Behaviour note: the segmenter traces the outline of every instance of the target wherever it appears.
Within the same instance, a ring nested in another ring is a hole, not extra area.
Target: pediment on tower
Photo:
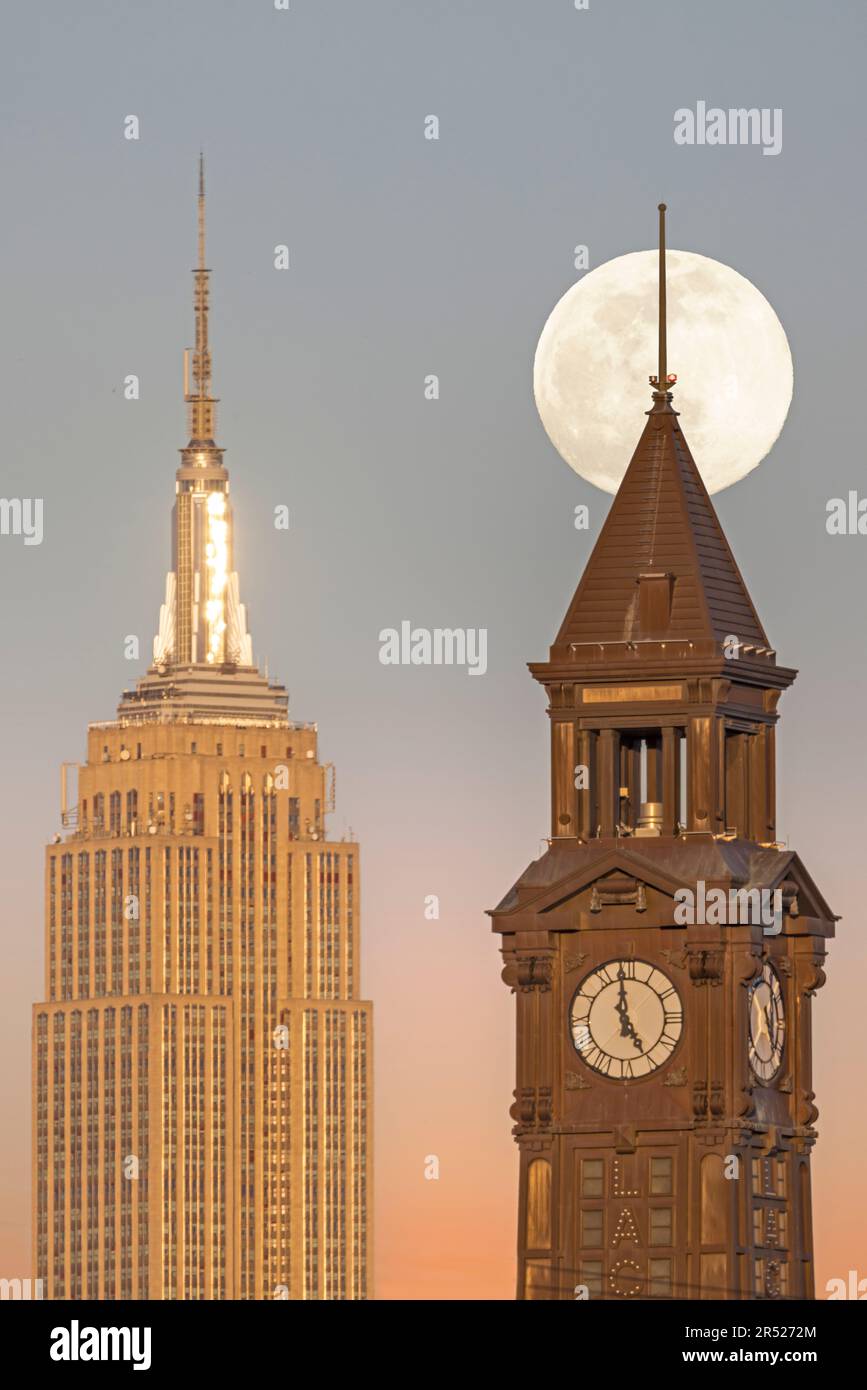
[[[749,841],[700,836],[665,840],[623,840],[610,844],[553,844],[539,859],[531,863],[491,915],[495,931],[563,930],[557,919],[562,915],[573,924],[576,911],[598,917],[602,926],[609,909],[628,909],[641,915],[648,922],[673,918],[676,894],[684,888],[705,889],[781,891],[783,911],[793,919],[822,925],[823,934],[833,935],[836,917],[795,852],[764,847]]]
[[[827,924],[828,928],[827,935],[834,935],[834,924],[840,917],[834,913],[803,864],[797,853],[788,851],[776,856],[777,863],[767,863],[766,883],[750,886],[767,887],[772,890],[780,889],[788,909],[794,908],[794,915]]]
[[[600,905],[634,906],[644,911],[648,893],[659,894],[673,901],[675,892],[682,886],[682,874],[667,872],[664,867],[638,859],[620,847],[604,848],[597,844],[565,848],[561,846],[552,847],[538,860],[531,864],[491,915],[496,919],[505,915],[541,917],[569,904],[585,906],[595,912]]]

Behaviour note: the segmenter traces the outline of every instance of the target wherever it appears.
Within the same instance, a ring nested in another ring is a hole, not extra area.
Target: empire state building
[[[121,699],[115,720],[89,725],[86,762],[62,776],[62,835],[46,849],[45,998],[33,1011],[33,1259],[47,1299],[366,1299],[372,1295],[372,1005],[360,999],[359,847],[354,841],[328,842],[325,817],[334,807],[334,769],[319,761],[316,725],[289,722],[287,692],[257,669],[235,569],[229,477],[216,438],[208,326],[204,175],[199,164],[199,264],[194,272],[196,340],[184,363],[191,432],[176,473],[171,560],[150,670]]]

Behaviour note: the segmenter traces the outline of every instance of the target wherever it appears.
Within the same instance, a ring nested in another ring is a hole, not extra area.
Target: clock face
[[[761,973],[750,986],[748,999],[749,1015],[749,1059],[753,1072],[761,1082],[770,1082],[780,1069],[784,1046],[786,1028],[782,989],[778,976],[770,964],[766,962]]]
[[[581,983],[572,1001],[570,1012],[570,1030],[575,1049],[590,1068],[612,1079],[628,1081],[646,1076],[669,1060],[681,1036],[683,1021],[682,1003],[674,985],[662,971],[648,962],[629,958],[611,961],[589,973]]]

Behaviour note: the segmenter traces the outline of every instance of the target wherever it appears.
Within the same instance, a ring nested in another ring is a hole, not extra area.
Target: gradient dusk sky
[[[532,356],[548,312],[576,277],[572,248],[586,243],[592,265],[655,244],[657,202],[669,203],[669,244],[729,263],[768,297],[787,331],[795,366],[794,403],[780,439],[762,466],[714,502],[779,660],[801,674],[781,703],[778,828],[842,918],[813,1013],[819,1141],[813,1170],[817,1289],[854,1268],[866,1278],[864,1029],[867,958],[859,884],[864,823],[867,536],[828,536],[825,504],[864,483],[865,193],[867,7],[858,0],[731,0],[720,6],[685,0],[594,0],[580,12],[571,0],[292,0],[284,13],[269,0],[44,0],[5,6],[1,93],[3,142],[2,496],[44,498],[44,543],[0,536],[3,755],[0,1148],[0,1276],[29,1272],[30,1005],[43,996],[42,847],[59,828],[59,764],[84,757],[87,721],[112,717],[121,691],[145,668],[123,658],[127,633],[149,651],[164,586],[177,450],[185,442],[181,351],[192,341],[196,158],[205,146],[217,426],[232,481],[239,570],[257,657],[289,687],[291,717],[319,721],[321,755],[338,769],[332,837],[352,831],[361,843],[363,995],[375,1001],[376,1237],[379,1297],[513,1298],[517,1154],[511,1135],[514,1009],[486,914],[539,850],[548,826],[548,720],[526,661],[544,660],[611,500],[574,475],[549,444],[532,403]],[[418,626],[488,628],[488,673],[475,680],[458,668],[382,666],[377,634],[406,620]],[[783,110],[783,150],[674,145],[673,112],[698,103]],[[590,506],[590,532],[573,528],[576,504]],[[124,400],[123,379],[138,374],[142,399]],[[274,245],[290,247],[289,271],[274,270]],[[292,512],[288,533],[271,525],[278,503]],[[126,115],[139,116],[140,140],[123,139]],[[674,363],[682,396],[689,392],[689,363]],[[426,895],[440,896],[440,920],[425,919]],[[440,140],[424,140],[427,115],[439,116]],[[429,373],[440,376],[439,401],[424,398]],[[439,1180],[424,1179],[427,1156],[439,1157]]]

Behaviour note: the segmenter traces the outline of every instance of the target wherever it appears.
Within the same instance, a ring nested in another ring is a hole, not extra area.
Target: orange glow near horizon
[[[385,840],[362,845],[364,996],[375,1001],[375,1200],[373,1218],[376,1258],[375,1297],[384,1300],[514,1299],[517,1212],[517,1153],[508,1112],[514,1084],[514,999],[499,977],[503,961],[483,908],[498,896],[487,883],[503,888],[516,874],[501,850],[488,856],[481,879],[468,860],[466,845],[443,840],[427,846],[424,866],[412,860],[410,837],[400,835],[407,875],[395,882]],[[814,1057],[819,1139],[813,1154],[813,1205],[817,1297],[824,1298],[831,1278],[867,1277],[867,1219],[862,1188],[862,1157],[867,1141],[867,1112],[852,1103],[865,950],[852,931],[859,886],[852,879],[827,889],[833,906],[853,913],[839,924],[837,940],[829,944],[827,983],[814,1000]],[[30,1270],[29,1217],[29,999],[40,997],[42,956],[41,884],[30,884],[30,893],[6,904],[26,926],[1,984],[5,1049],[3,1110],[5,1121],[0,1139],[0,1277],[26,1277]],[[440,922],[425,922],[421,905],[429,882],[428,854],[432,863],[454,863]],[[428,1178],[431,1156],[438,1160],[438,1177]]]

